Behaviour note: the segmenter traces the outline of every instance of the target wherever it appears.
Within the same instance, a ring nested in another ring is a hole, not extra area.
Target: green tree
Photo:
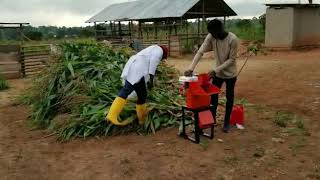
[[[90,37],[94,36],[94,29],[89,27],[90,28],[87,27],[85,28],[80,30],[80,37]]]
[[[42,40],[43,35],[42,32],[38,31],[26,31],[28,32],[24,32],[25,36],[27,36],[29,39],[33,40],[38,41]]]
[[[259,18],[259,22],[262,26],[264,31],[266,27],[266,14],[264,14],[260,16]]]

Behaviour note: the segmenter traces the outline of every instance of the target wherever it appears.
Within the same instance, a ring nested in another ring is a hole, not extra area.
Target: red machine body
[[[188,108],[196,109],[199,108],[206,107],[210,106],[211,100],[211,95],[220,93],[220,89],[215,86],[211,83],[209,74],[201,74],[199,75],[198,76],[198,81],[194,82],[188,82],[188,88],[186,91],[186,104]]]

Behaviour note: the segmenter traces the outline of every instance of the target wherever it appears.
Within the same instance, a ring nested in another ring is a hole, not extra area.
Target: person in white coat
[[[137,95],[137,101],[136,110],[138,119],[140,125],[144,124],[145,119],[147,115],[147,109],[146,104],[147,92],[146,81],[148,86],[148,90],[153,88],[153,81],[156,70],[161,60],[166,59],[168,55],[168,48],[165,46],[157,45],[153,45],[144,49],[135,55],[131,57],[124,67],[121,77],[126,83],[120,91],[118,96],[113,102],[111,106],[107,115],[106,120],[116,125],[124,126],[130,123],[129,121],[125,121],[119,122],[118,118],[125,105],[128,97],[134,90]]]

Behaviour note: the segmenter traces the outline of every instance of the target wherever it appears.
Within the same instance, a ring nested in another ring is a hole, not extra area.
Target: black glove
[[[184,72],[184,75],[187,76],[192,76],[193,74],[193,70],[188,70]]]
[[[148,89],[151,90],[154,86],[154,76],[150,74],[149,77],[150,75],[150,79],[148,83],[147,84]]]

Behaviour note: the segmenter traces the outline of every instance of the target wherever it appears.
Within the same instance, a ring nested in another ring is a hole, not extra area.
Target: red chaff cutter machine
[[[182,84],[180,88],[180,93],[186,97],[186,106],[182,106],[182,130],[179,135],[184,138],[190,140],[195,143],[200,143],[200,135],[213,139],[214,135],[214,125],[216,124],[216,120],[214,118],[212,113],[211,100],[211,95],[220,93],[220,89],[215,86],[211,83],[209,74],[200,74],[200,75],[189,77],[182,76],[179,80]],[[185,115],[186,117],[185,111],[191,111],[194,117],[192,122],[187,124]],[[187,135],[186,131],[186,127],[190,125],[194,125],[193,134],[194,132],[194,138],[189,135]],[[211,133],[209,134],[203,132],[204,129],[208,129],[211,128]]]

